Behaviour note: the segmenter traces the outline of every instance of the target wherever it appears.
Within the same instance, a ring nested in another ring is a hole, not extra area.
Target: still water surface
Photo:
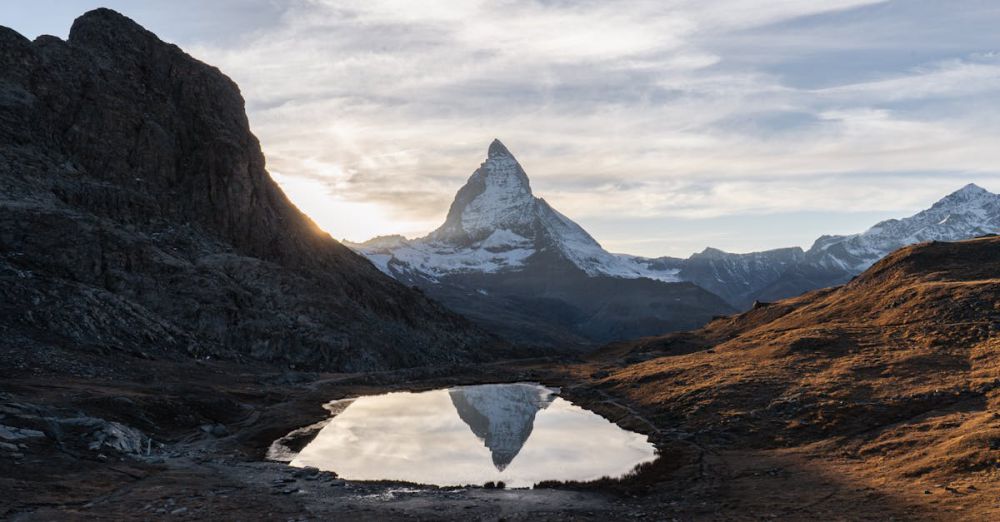
[[[656,459],[655,449],[646,436],[625,430],[597,415],[556,396],[556,390],[532,383],[515,383],[450,388],[417,393],[404,392],[357,398],[331,420],[291,462],[292,466],[311,466],[335,472],[349,480],[398,480],[443,486],[478,485],[491,481],[502,481],[509,487],[529,487],[543,480],[594,480],[605,476],[618,477],[630,472],[636,465]]]

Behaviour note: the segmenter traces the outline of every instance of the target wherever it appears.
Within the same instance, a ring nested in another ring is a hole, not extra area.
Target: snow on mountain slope
[[[352,248],[366,256],[381,270],[391,276],[406,280],[413,276],[425,278],[434,281],[446,275],[458,273],[494,273],[506,270],[515,270],[523,266],[528,258],[536,253],[534,243],[506,229],[498,229],[482,240],[463,246],[458,246],[445,242],[420,239],[406,240],[400,237],[399,242],[387,243],[373,240],[362,244],[347,243]]]
[[[603,249],[582,227],[554,209],[545,201],[533,195],[528,178],[520,164],[499,140],[494,140],[488,150],[487,158],[457,193],[444,224],[424,238],[408,240],[399,236],[379,237],[364,243],[348,245],[366,256],[383,271],[397,278],[423,277],[434,281],[446,275],[465,273],[492,273],[521,270],[539,252],[554,252],[590,276],[607,276],[623,278],[649,278],[667,282],[677,281],[676,270],[650,270],[630,257],[612,254]]]
[[[997,232],[1000,228],[1000,195],[994,194],[974,184],[969,184],[935,203],[932,207],[907,218],[887,220],[879,223],[862,233],[845,236],[824,236],[818,239],[806,254],[805,261],[827,268],[844,270],[853,273],[860,273],[889,253],[904,246],[925,241],[955,241]]]
[[[519,164],[499,141],[495,140],[489,147],[487,158],[457,193],[445,222],[441,227],[430,234],[429,239],[452,244],[469,244],[482,239],[497,230],[504,229],[526,233],[534,220],[537,201],[532,194],[527,176]]]

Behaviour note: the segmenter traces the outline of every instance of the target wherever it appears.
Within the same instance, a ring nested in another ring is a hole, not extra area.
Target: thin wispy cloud
[[[239,11],[245,27],[220,31],[221,25],[202,22],[204,35],[176,29],[184,20],[159,16],[161,2],[111,4],[218,67],[239,82],[272,170],[293,198],[335,236],[361,241],[375,234],[423,235],[443,219],[452,196],[478,164],[493,137],[501,138],[524,164],[536,193],[593,231],[598,240],[631,253],[683,255],[707,246],[744,250],[804,244],[823,232],[852,232],[877,215],[901,215],[919,209],[970,181],[1000,190],[1000,53],[1000,5],[974,0],[952,2],[859,0],[799,1],[701,0],[592,2],[545,0],[411,2],[402,0],[254,0],[266,17],[251,17],[235,3],[217,4],[208,17]],[[726,226],[737,221],[762,224],[759,232]]]

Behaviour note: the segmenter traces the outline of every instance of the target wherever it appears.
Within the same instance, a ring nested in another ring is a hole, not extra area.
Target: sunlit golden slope
[[[898,250],[843,287],[813,292],[794,299],[759,306],[745,314],[717,319],[699,330],[607,346],[584,368],[599,387],[640,407],[659,426],[676,426],[697,441],[716,448],[771,449],[801,446],[849,463],[837,472],[852,474],[854,482],[886,482],[907,495],[915,491],[924,496],[924,484],[960,484],[971,489],[960,494],[979,514],[994,513],[1000,466],[1000,378],[1000,238],[990,237],[955,243],[926,243]],[[926,502],[919,496],[906,502]]]

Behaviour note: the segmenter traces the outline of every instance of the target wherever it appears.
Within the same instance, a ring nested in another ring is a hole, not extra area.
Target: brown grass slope
[[[770,451],[807,447],[820,454],[853,462],[847,468],[864,480],[913,482],[924,495],[922,484],[967,484],[977,491],[995,487],[1000,471],[1000,366],[1000,238],[988,237],[955,243],[926,243],[900,249],[845,285],[762,306],[736,316],[716,319],[700,330],[610,345],[593,356],[592,364],[583,368],[600,387],[639,406],[658,426],[673,426],[705,445],[723,450]],[[993,494],[986,512],[996,512],[997,496]]]

